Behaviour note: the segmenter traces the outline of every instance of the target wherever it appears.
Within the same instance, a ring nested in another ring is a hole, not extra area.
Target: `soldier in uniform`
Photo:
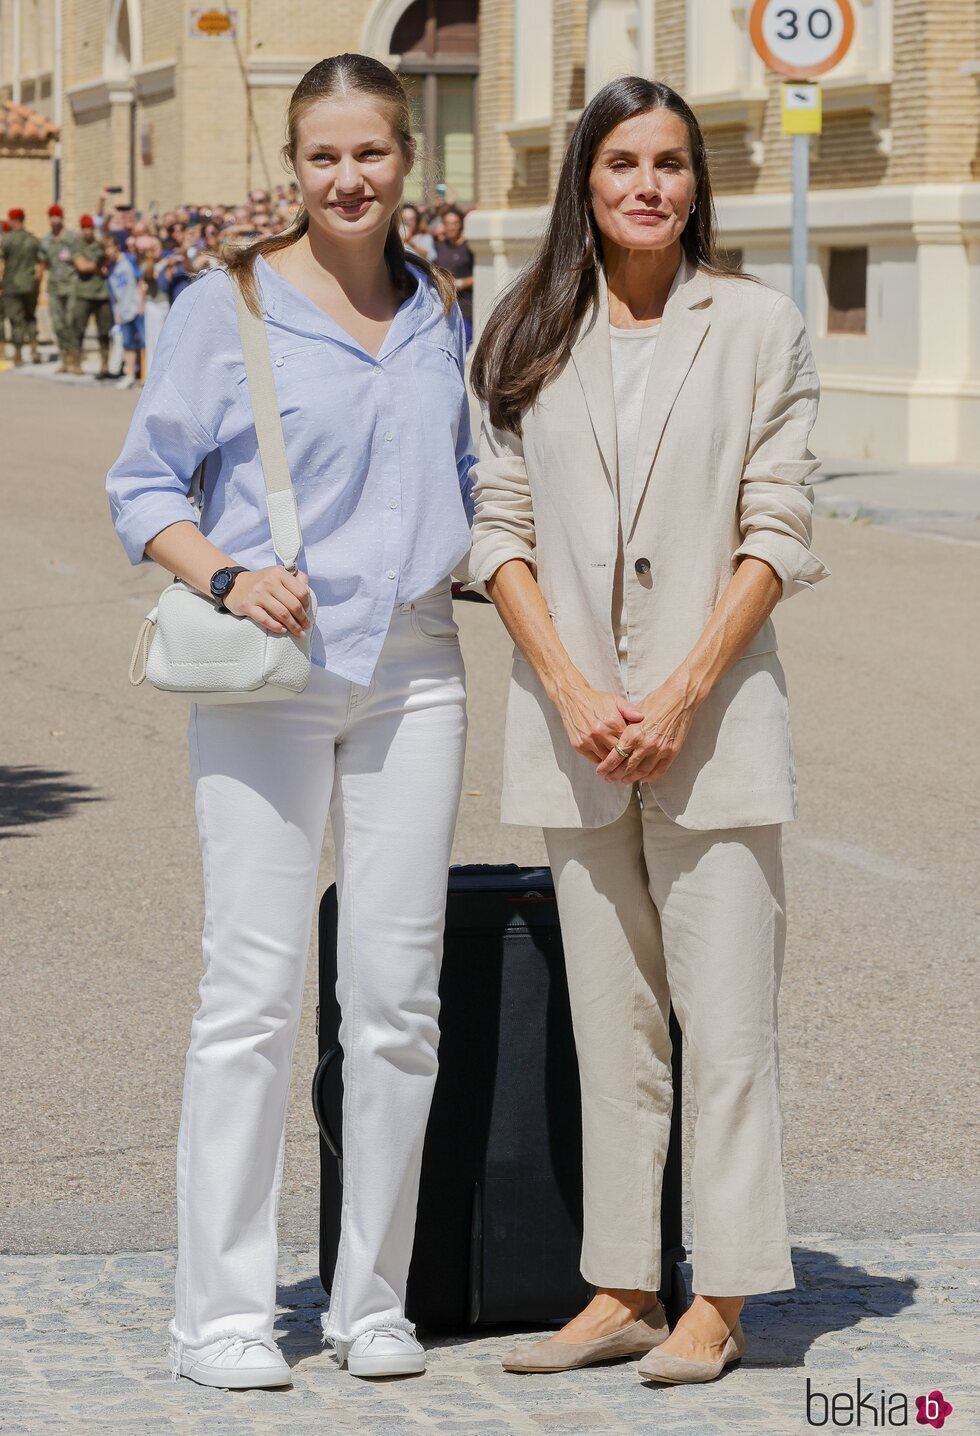
[[[72,247],[72,258],[75,271],[71,306],[72,348],[65,365],[67,372],[81,373],[80,362],[85,333],[90,316],[95,318],[97,328],[101,360],[100,378],[107,377],[111,330],[113,321],[106,275],[107,268],[103,246],[97,238],[92,217],[86,214],[80,218],[80,234]]]
[[[69,360],[74,348],[71,315],[75,274],[71,238],[64,230],[63,209],[59,204],[52,204],[48,211],[51,232],[40,240],[41,257],[47,274],[47,297],[50,320],[61,358],[58,373],[71,372]]]
[[[23,363],[21,351],[25,342],[30,343],[33,362],[40,362],[37,340],[35,316],[40,279],[40,247],[38,239],[24,227],[25,215],[23,209],[15,208],[8,212],[9,230],[0,237],[0,258],[3,262],[3,289],[5,314],[10,326],[14,365],[19,367]]]

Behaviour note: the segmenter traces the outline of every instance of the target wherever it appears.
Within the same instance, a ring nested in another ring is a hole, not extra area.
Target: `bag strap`
[[[302,546],[302,537],[298,513],[286,452],[265,322],[249,309],[239,282],[232,280],[249,395],[253,414],[267,496],[267,505],[274,549],[282,565],[291,572],[295,572],[297,559]]]

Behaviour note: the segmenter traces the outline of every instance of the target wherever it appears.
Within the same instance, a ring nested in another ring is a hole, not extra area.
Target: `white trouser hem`
[[[178,1333],[175,1322],[171,1321],[168,1328],[171,1352],[171,1381],[178,1382],[180,1375],[180,1365],[185,1352],[193,1352],[217,1342],[239,1338],[245,1341],[253,1341],[274,1342],[272,1337],[262,1333],[235,1328],[226,1328],[216,1331],[200,1341],[192,1343]]]
[[[404,1317],[390,1316],[361,1318],[351,1326],[347,1335],[342,1337],[336,1334],[328,1332],[329,1313],[321,1313],[322,1344],[331,1346],[341,1364],[345,1361],[350,1348],[358,1337],[372,1330],[405,1330],[414,1337],[416,1330],[415,1325]]]

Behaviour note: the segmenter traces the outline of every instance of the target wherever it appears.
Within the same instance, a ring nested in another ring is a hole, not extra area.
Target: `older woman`
[[[607,85],[583,112],[562,165],[554,211],[539,254],[495,309],[474,357],[473,382],[484,412],[470,578],[491,596],[516,644],[506,728],[503,821],[543,826],[560,906],[582,1083],[585,1179],[584,1277],[598,1289],[592,1303],[553,1338],[518,1348],[503,1361],[508,1371],[558,1370],[643,1351],[642,1376],[673,1382],[712,1379],[744,1351],[739,1315],[745,1295],[794,1287],[782,1179],[775,1009],[785,932],[780,825],[796,816],[796,783],[785,686],[770,615],[778,600],[811,586],[827,572],[809,550],[813,460],[806,443],[816,413],[818,383],[801,316],[786,296],[725,268],[715,253],[713,206],[702,135],[687,103],[665,85],[630,76]],[[695,1101],[693,1303],[670,1334],[656,1296],[660,1283],[659,1204],[672,1101],[668,1012],[672,1001],[685,1034]]]

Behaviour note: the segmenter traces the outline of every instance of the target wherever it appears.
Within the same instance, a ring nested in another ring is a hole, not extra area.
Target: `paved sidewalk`
[[[811,1417],[821,1424],[824,1397],[856,1397],[859,1376],[865,1405],[861,1427],[873,1427],[869,1406],[894,1410],[903,1393],[909,1408],[908,1425],[916,1429],[914,1398],[938,1388],[954,1408],[946,1426],[951,1436],[970,1436],[980,1428],[980,1394],[975,1357],[980,1301],[980,1234],[858,1242],[826,1236],[806,1238],[795,1246],[798,1291],[750,1298],[746,1310],[747,1359],[711,1386],[668,1388],[639,1382],[632,1361],[558,1375],[520,1376],[503,1373],[498,1359],[514,1340],[510,1333],[430,1340],[430,1371],[422,1378],[370,1383],[348,1377],[319,1346],[319,1312],[323,1301],[313,1249],[290,1247],[281,1251],[279,1340],[295,1374],[287,1391],[228,1393],[169,1379],[164,1330],[170,1307],[173,1261],[170,1253],[2,1258],[0,1428],[6,1435],[99,1430],[110,1436],[192,1432],[212,1436],[263,1436],[358,1431],[367,1436],[409,1436],[413,1433],[573,1433],[609,1436],[630,1432],[793,1436],[807,1431],[807,1380],[811,1391]]]
[[[863,460],[826,459],[813,481],[816,512],[831,517],[884,524],[928,537],[980,544],[980,471],[947,467],[895,466]]]

